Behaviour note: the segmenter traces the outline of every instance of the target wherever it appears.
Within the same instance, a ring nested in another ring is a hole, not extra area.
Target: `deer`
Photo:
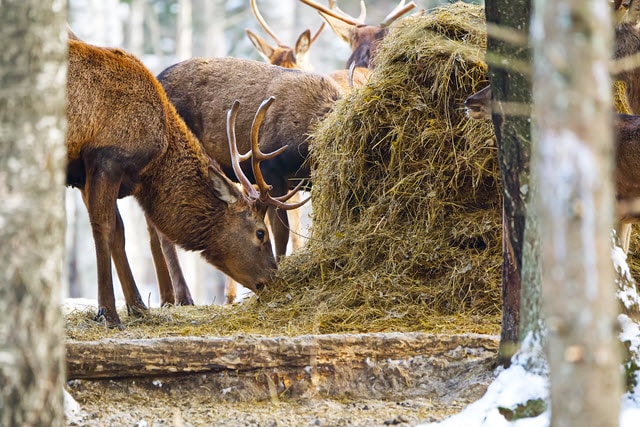
[[[614,0],[611,4],[617,24],[615,28],[613,60],[614,58],[613,78],[624,82],[627,100],[633,115],[616,114],[614,120],[614,129],[616,137],[615,176],[617,226],[618,233],[623,250],[626,254],[629,248],[631,235],[631,224],[640,222],[640,177],[636,172],[640,166],[640,156],[637,152],[640,148],[639,142],[640,134],[640,104],[640,26],[640,3],[633,0]],[[489,120],[492,116],[492,98],[491,87],[487,86],[466,99],[464,104],[470,119]]]
[[[616,114],[614,118],[615,141],[616,147],[614,173],[614,183],[616,194],[616,211],[618,219],[617,227],[622,248],[626,254],[629,248],[631,232],[631,224],[640,222],[640,115]],[[491,85],[486,87],[468,97],[464,103],[469,118],[477,120],[492,120],[492,98]]]
[[[330,78],[314,73],[288,69],[253,60],[227,57],[223,58],[192,58],[173,65],[161,72],[157,77],[177,112],[201,143],[206,153],[218,163],[226,174],[231,177],[235,176],[228,148],[220,142],[226,136],[224,110],[236,100],[249,108],[238,113],[236,130],[241,152],[249,152],[250,132],[253,118],[247,111],[256,110],[263,99],[273,96],[280,100],[264,120],[264,129],[259,136],[260,148],[270,152],[286,147],[277,158],[265,160],[262,164],[262,174],[271,187],[270,194],[277,196],[286,194],[293,184],[310,178],[309,147],[308,137],[314,126],[330,112],[334,104],[342,95],[339,86]],[[287,211],[273,205],[267,210],[268,219],[272,230],[276,261],[285,255],[289,234]],[[169,272],[175,288],[186,289],[184,277],[177,268]],[[242,166],[251,182],[255,182],[255,176],[243,157]],[[171,266],[179,265],[176,257],[171,257]],[[171,242],[164,240],[162,246],[171,246]]]
[[[253,13],[260,25],[271,38],[276,42],[276,46],[272,46],[265,40],[250,30],[245,28],[246,34],[251,42],[265,60],[269,63],[287,68],[300,69],[309,69],[308,58],[308,53],[311,46],[319,36],[325,27],[325,23],[323,21],[312,38],[310,29],[305,30],[299,35],[294,48],[283,43],[273,30],[269,26],[258,9],[256,0],[251,0],[250,5]]]
[[[397,6],[385,17],[379,25],[370,25],[366,23],[366,8],[364,0],[360,1],[360,15],[356,18],[349,15],[338,8],[328,8],[312,0],[299,0],[303,3],[317,10],[323,18],[330,26],[336,35],[349,44],[352,50],[352,55],[348,58],[345,69],[350,69],[353,65],[357,69],[374,69],[373,59],[380,40],[387,34],[389,26],[400,17],[417,6],[413,1],[405,5],[405,0],[401,0]]]
[[[277,44],[274,48],[267,42],[248,29],[244,30],[254,46],[265,60],[271,64],[287,68],[305,70],[310,71],[310,66],[308,60],[308,52],[311,45],[318,38],[325,25],[324,21],[313,37],[308,29],[302,32],[298,38],[295,47],[293,48],[283,43],[273,30],[269,26],[258,9],[256,0],[251,0],[251,7],[255,17],[266,33],[270,35]],[[370,76],[370,71],[365,68],[352,66],[348,69],[341,69],[330,72],[328,76],[334,79],[342,89],[344,93],[350,92],[353,88],[362,87],[368,80]],[[329,8],[333,8],[335,1],[329,0]]]
[[[159,82],[136,57],[120,49],[98,47],[70,38],[67,82],[68,114],[66,184],[80,190],[90,219],[97,261],[98,313],[110,327],[124,327],[116,310],[111,269],[112,258],[121,282],[128,314],[142,315],[148,310],[139,293],[125,251],[124,227],[117,205],[118,198],[133,196],[142,208],[148,221],[152,252],[158,276],[158,285],[162,295],[172,294],[172,282],[163,273],[168,271],[161,246],[152,244],[162,238],[189,250],[199,252],[207,261],[255,292],[264,288],[276,272],[277,266],[264,220],[267,208],[273,204],[283,209],[287,194],[275,202],[266,192],[266,185],[262,185],[258,195],[254,187],[246,185],[247,177],[238,179],[245,184],[244,191],[225,174],[219,164],[209,158],[198,140],[180,117]]]

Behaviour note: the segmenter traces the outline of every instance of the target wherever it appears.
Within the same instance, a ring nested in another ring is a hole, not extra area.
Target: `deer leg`
[[[287,211],[277,209],[273,207],[269,207],[268,212],[269,220],[273,236],[273,240],[275,244],[275,252],[276,260],[279,261],[281,257],[285,255],[289,238],[289,225]]]
[[[119,181],[114,182],[107,174],[99,170],[95,171],[95,167],[86,170],[93,170],[93,173],[87,173],[86,182],[82,192],[84,202],[87,209],[94,239],[96,253],[98,289],[98,313],[104,317],[109,326],[123,326],[116,310],[111,268],[111,249],[115,231],[116,209]]]
[[[176,303],[175,295],[171,277],[162,249],[162,247],[158,233],[155,227],[151,222],[147,216],[146,218],[150,242],[150,246],[158,283],[160,298],[160,303],[162,307],[168,304],[175,305]]]
[[[295,251],[301,248],[305,244],[301,235],[302,228],[301,221],[301,208],[293,209],[294,210],[287,211],[288,218],[290,226],[290,238],[292,250]],[[289,203],[296,203],[301,201],[300,192],[297,192],[290,200],[289,198]]]
[[[115,213],[115,227],[114,238],[112,242],[111,251],[112,258],[121,284],[127,307],[127,310],[130,315],[142,315],[148,310],[140,295],[127,258],[125,250],[125,237],[123,221],[116,204]]]
[[[226,275],[225,286],[225,304],[233,304],[237,297],[237,282],[230,277]]]
[[[180,265],[175,244],[162,234],[158,232],[163,254],[171,277],[171,280],[175,297],[175,305],[194,305],[194,303],[182,271]]]
[[[618,228],[618,235],[623,250],[626,255],[629,249],[630,243],[631,238],[632,224],[628,223],[619,223]]]

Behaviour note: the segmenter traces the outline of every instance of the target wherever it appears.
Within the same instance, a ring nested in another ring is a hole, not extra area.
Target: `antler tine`
[[[303,3],[317,10],[321,13],[331,16],[344,22],[353,25],[361,25],[365,23],[358,20],[339,10],[339,8],[331,9],[326,7],[311,0],[299,0]]]
[[[250,4],[253,12],[257,19],[259,23],[264,29],[273,39],[278,45],[282,45],[282,43],[276,35],[270,28],[260,13],[257,6],[256,0],[251,0]]]
[[[291,210],[300,207],[309,201],[311,197],[310,196],[303,200],[297,203],[293,203],[289,204],[284,203],[292,197],[301,189],[305,182],[301,180],[295,187],[286,194],[282,196],[276,197],[270,196],[271,203],[277,207],[286,210]]]
[[[361,0],[360,3],[360,14],[357,20],[364,24],[366,20],[366,14],[367,14],[366,10],[366,6],[364,0]],[[402,0],[403,2],[405,1],[403,0]]]
[[[269,204],[282,209],[289,210],[297,208],[301,206],[309,200],[307,199],[299,203],[291,204],[283,203],[294,195],[301,187],[303,183],[302,181],[292,190],[280,197],[272,197],[269,192],[273,186],[266,183],[260,169],[260,161],[267,160],[273,158],[283,152],[288,147],[284,146],[270,153],[264,153],[260,150],[258,142],[259,130],[268,109],[275,100],[274,95],[263,101],[259,107],[255,115],[251,130],[252,156],[252,166],[255,180],[260,192],[259,200],[264,203]]]
[[[263,153],[259,147],[259,129],[266,114],[266,112],[276,98],[272,96],[263,101],[259,107],[255,115],[251,130],[251,141],[252,167],[256,183],[260,191],[261,198],[264,199],[273,186],[266,183],[259,167],[261,161],[270,159],[279,154],[287,148],[286,146],[281,147],[273,152],[269,153]]]
[[[323,30],[325,26],[325,22],[322,22],[320,26],[314,36],[311,38],[310,43],[310,44],[314,43]]]
[[[323,21],[315,34],[311,39],[310,42],[310,44],[314,43],[325,27],[325,24],[327,24]],[[335,1],[336,0],[329,0],[328,4],[330,9],[331,9],[334,7]]]
[[[240,167],[240,161],[246,160],[251,154],[243,156],[239,155],[236,141],[235,126],[239,105],[239,101],[235,100],[232,105],[227,114],[227,133],[231,159],[232,167],[236,176],[241,183],[247,194],[252,198],[258,198],[259,194],[258,193]]]
[[[404,7],[405,0],[401,0],[401,1],[383,20],[380,25],[383,28],[388,26],[401,16],[410,10],[416,7],[416,3],[412,1]]]

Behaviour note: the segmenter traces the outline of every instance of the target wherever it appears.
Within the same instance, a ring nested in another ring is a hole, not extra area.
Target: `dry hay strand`
[[[468,120],[462,107],[465,98],[486,85],[486,66],[483,60],[486,41],[483,8],[469,4],[457,3],[437,9],[427,16],[405,18],[394,25],[378,50],[376,69],[369,84],[337,103],[333,112],[313,133],[312,156],[314,163],[312,198],[314,215],[311,238],[305,249],[288,257],[281,265],[278,287],[290,296],[300,311],[323,331],[352,330],[421,329],[425,320],[434,315],[457,315],[497,316],[500,307],[501,229],[499,172],[491,124]]]
[[[276,283],[260,295],[233,306],[168,309],[155,309],[140,322],[123,315],[128,327],[124,332],[109,331],[109,336],[148,337],[175,335],[227,335],[241,332],[268,335],[291,335],[350,332],[419,331],[438,333],[498,333],[500,321],[501,247],[501,190],[492,124],[466,118],[463,100],[486,85],[487,67],[483,60],[486,42],[483,8],[461,2],[436,9],[429,15],[404,18],[393,25],[378,51],[377,66],[369,84],[339,101],[330,115],[312,135],[313,183],[313,227],[307,247],[282,260]],[[74,339],[91,339],[92,334],[104,336],[104,328],[89,319],[92,315],[80,313],[69,319],[67,333]]]

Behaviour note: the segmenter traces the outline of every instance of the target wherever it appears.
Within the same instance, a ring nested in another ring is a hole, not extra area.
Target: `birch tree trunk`
[[[60,285],[63,279],[64,239],[64,179],[63,168],[66,152],[65,148],[66,2],[59,0],[16,0],[2,2],[2,14],[0,18],[0,234],[0,369],[0,426],[63,426],[64,353],[62,316],[60,310]]]
[[[618,426],[619,402],[621,393],[620,354],[615,334],[616,318],[609,236],[613,223],[612,149],[611,113],[612,109],[608,64],[611,53],[611,30],[607,3],[600,0],[536,0],[531,30],[534,53],[535,148],[534,157],[539,190],[538,209],[542,247],[542,291],[548,330],[548,357],[550,369],[552,426]]]
[[[192,36],[193,32],[192,17],[192,5],[191,0],[179,0],[178,5],[176,37],[176,57],[178,61],[181,61],[190,58],[192,55]]]

